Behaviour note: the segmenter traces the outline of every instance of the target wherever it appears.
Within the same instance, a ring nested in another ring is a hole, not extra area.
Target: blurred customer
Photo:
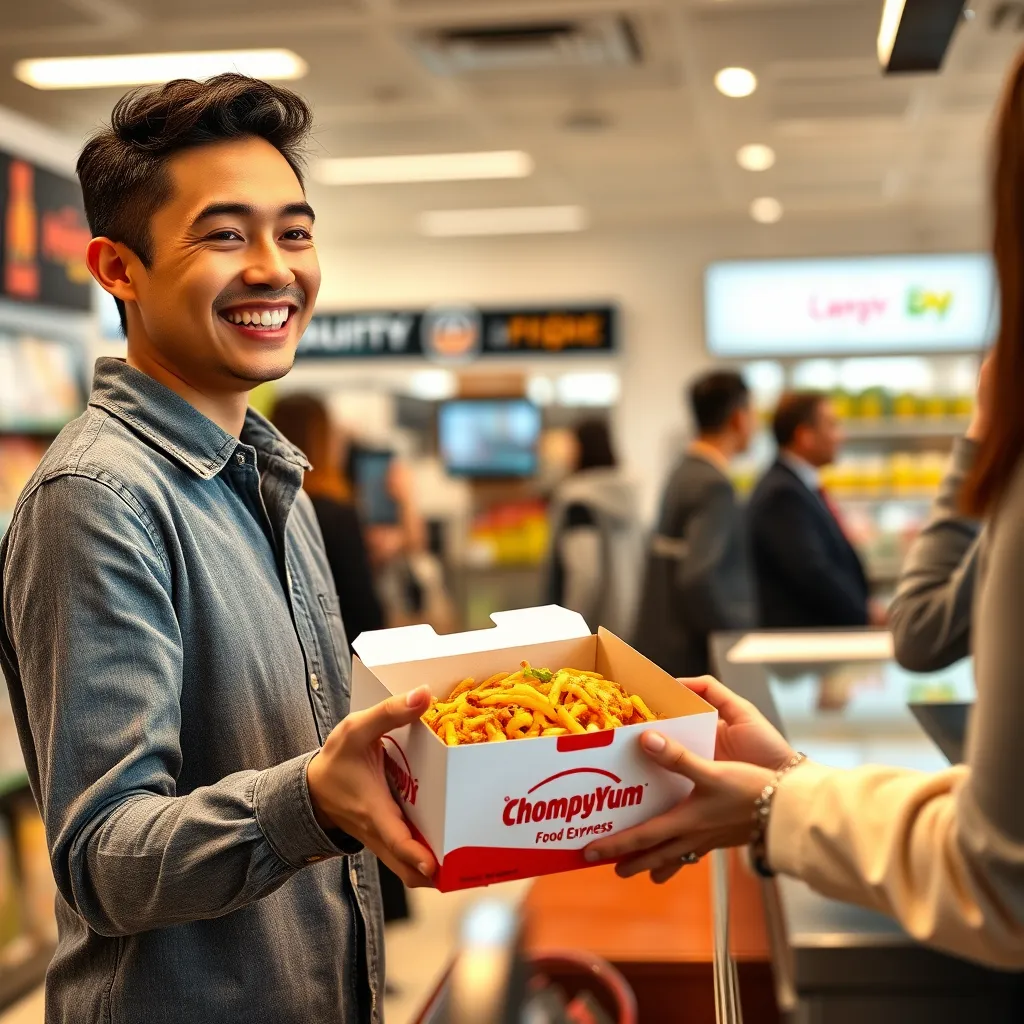
[[[665,490],[656,531],[651,541],[635,635],[636,648],[676,677],[695,677],[709,672],[708,639],[713,632],[751,628],[755,622],[755,600],[743,515],[728,473],[730,460],[749,449],[755,422],[748,389],[740,373],[719,370],[696,379],[688,393],[698,435],[672,473]]]
[[[314,395],[299,394],[285,397],[274,405],[272,422],[289,440],[304,452],[313,468],[305,474],[303,486],[310,497],[320,525],[337,592],[341,617],[350,643],[365,631],[384,628],[384,614],[376,592],[363,527],[352,499],[352,488],[342,474],[345,441],[342,431],[332,420],[324,403]]]
[[[444,567],[439,557],[428,548],[426,525],[417,505],[412,475],[405,465],[395,459],[388,474],[388,490],[398,509],[397,523],[371,524],[368,528],[367,540],[388,627],[428,623],[439,633],[448,633],[457,629],[457,620],[445,579]]]
[[[352,500],[351,487],[342,474],[345,439],[340,427],[333,422],[324,403],[316,396],[301,394],[284,397],[275,404],[271,420],[284,436],[304,452],[312,467],[305,475],[303,485],[312,502],[321,531],[337,594],[338,606],[349,644],[365,631],[384,628],[384,614],[376,592],[362,525]],[[400,878],[378,860],[385,923],[408,919],[410,915],[406,890]]]
[[[869,599],[869,585],[861,560],[845,533],[837,511],[820,483],[820,469],[834,462],[843,439],[840,422],[831,401],[818,391],[784,394],[774,415],[773,428],[779,456],[759,482],[749,504],[750,534],[758,595],[760,625],[770,628],[851,627],[885,624],[885,610]]]
[[[982,367],[974,416],[965,437],[955,442],[950,465],[934,503],[929,520],[915,540],[904,562],[897,591],[889,612],[897,660],[908,670],[922,672],[939,671],[970,654],[970,625],[980,544],[981,524],[977,519],[963,515],[959,507],[964,484],[975,464],[978,447],[989,425],[991,401],[991,358]]]
[[[978,692],[967,743],[967,763],[934,774],[873,765],[847,771],[803,761],[755,708],[712,679],[690,683],[720,710],[715,763],[707,762],[660,735],[644,733],[643,748],[658,763],[695,781],[693,793],[669,812],[590,848],[592,859],[627,857],[616,869],[624,876],[649,869],[655,881],[666,881],[682,867],[712,849],[747,844],[754,818],[753,857],[761,872],[777,871],[799,878],[826,896],[893,915],[913,937],[969,959],[1020,971],[1024,966],[1024,802],[1019,791],[1024,772],[1024,690],[1019,682],[1024,655],[1024,411],[1020,396],[1024,383],[1024,59],[1018,60],[999,115],[993,195],[994,252],[1000,309],[999,334],[991,370],[992,386],[989,419],[964,489],[964,512],[989,519],[978,557],[978,593],[971,622]]]
[[[621,636],[628,636],[635,613],[641,545],[637,507],[638,503],[636,484],[619,468],[606,421],[592,418],[577,424],[575,470],[556,490],[551,509],[552,541],[549,559],[548,592],[550,601],[581,613],[594,631],[601,625]]]

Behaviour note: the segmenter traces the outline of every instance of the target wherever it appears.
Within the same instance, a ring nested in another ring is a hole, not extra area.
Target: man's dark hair
[[[589,419],[576,424],[575,432],[579,447],[578,470],[615,467],[617,463],[611,439],[608,423],[602,419]]]
[[[127,93],[115,104],[109,125],[97,130],[86,143],[76,163],[87,217],[93,237],[104,236],[128,246],[148,268],[153,256],[149,227],[152,214],[171,198],[171,180],[166,166],[171,157],[184,150],[217,142],[250,137],[262,138],[279,150],[303,184],[303,147],[312,125],[312,111],[302,98],[290,91],[238,73],[226,73],[204,81],[177,79],[155,88],[144,87]],[[122,330],[127,330],[124,304],[116,299]]]
[[[803,391],[784,394],[780,400],[773,418],[773,431],[778,447],[785,448],[792,444],[798,429],[802,426],[813,426],[821,404],[829,398],[825,393],[817,391]]]
[[[725,428],[734,412],[749,404],[749,388],[741,375],[734,371],[713,371],[697,378],[689,387],[689,400],[698,431],[702,434],[717,433]]]

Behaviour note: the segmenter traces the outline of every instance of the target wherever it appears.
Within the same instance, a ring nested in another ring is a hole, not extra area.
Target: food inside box
[[[469,743],[489,742],[590,733],[659,720],[639,695],[629,693],[618,683],[596,672],[573,668],[547,669],[533,667],[525,660],[515,673],[498,672],[478,684],[472,676],[460,682],[444,700],[435,698],[423,720],[448,747]]]

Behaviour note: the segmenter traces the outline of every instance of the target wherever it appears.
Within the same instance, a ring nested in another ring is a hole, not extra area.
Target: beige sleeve
[[[958,842],[957,794],[969,774],[963,766],[933,775],[871,766],[851,771],[826,768],[810,762],[791,772],[783,781],[774,799],[768,839],[768,859],[774,870],[800,878],[823,895],[875,909],[895,918],[914,938],[969,958],[1004,967],[1024,967],[1024,932],[1018,908],[1007,905],[986,881],[985,865],[970,858]]]
[[[775,797],[768,834],[768,859],[777,870],[800,878],[826,895],[878,909],[896,918],[912,936],[960,955],[1003,967],[1024,968],[1024,534],[1024,464],[1022,460],[991,524],[979,558],[979,591],[972,622],[977,698],[967,742],[967,765],[932,775],[872,766],[848,772],[809,764],[795,769],[783,781]]]

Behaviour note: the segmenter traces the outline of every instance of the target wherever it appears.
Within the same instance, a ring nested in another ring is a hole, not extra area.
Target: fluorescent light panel
[[[42,90],[86,89],[163,83],[178,78],[204,79],[226,72],[233,71],[267,80],[291,80],[304,77],[309,67],[298,55],[288,49],[259,49],[255,50],[235,50],[151,53],[20,60],[14,66],[14,76],[24,83]]]
[[[906,0],[886,0],[883,11],[877,43],[879,60],[882,67],[888,67],[906,4]]]
[[[933,72],[940,71],[957,28],[964,19],[965,0],[887,0],[883,9],[878,38],[878,55],[881,65],[887,74]]]
[[[528,153],[517,151],[493,151],[489,152],[477,152],[353,158],[331,158],[319,160],[314,169],[315,179],[328,185],[356,185],[522,178],[530,175],[535,167]]]
[[[584,230],[588,224],[587,212],[579,206],[546,206],[542,207],[524,207],[429,211],[420,215],[419,228],[422,234],[433,237],[449,237],[573,232]]]

